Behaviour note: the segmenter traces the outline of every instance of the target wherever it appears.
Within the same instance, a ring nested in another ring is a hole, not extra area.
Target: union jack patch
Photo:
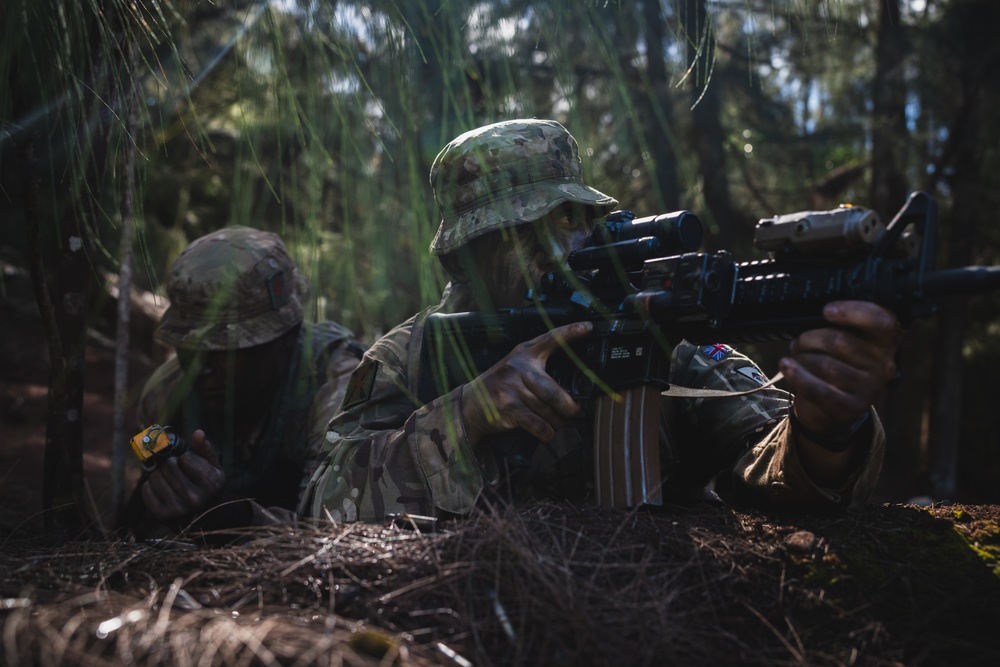
[[[717,361],[719,361],[726,357],[732,350],[732,348],[725,344],[718,343],[702,348],[702,353],[707,356]]]

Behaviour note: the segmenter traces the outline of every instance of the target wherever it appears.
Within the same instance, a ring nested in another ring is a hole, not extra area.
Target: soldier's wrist
[[[861,435],[867,431],[866,427],[871,421],[870,411],[866,411],[860,418],[846,428],[832,432],[819,432],[805,427],[797,417],[793,408],[789,413],[789,419],[792,432],[797,439],[805,439],[830,452],[841,453],[846,451],[861,439]]]

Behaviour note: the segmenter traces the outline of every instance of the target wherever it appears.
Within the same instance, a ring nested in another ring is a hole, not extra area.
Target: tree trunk
[[[67,345],[61,319],[68,307],[75,309],[80,305],[77,299],[65,299],[62,290],[57,291],[53,300],[48,284],[44,262],[42,226],[40,204],[40,172],[35,145],[40,133],[35,129],[16,128],[13,134],[21,176],[23,209],[26,231],[28,262],[37,304],[47,340],[50,371],[46,421],[43,491],[44,522],[46,529],[60,528],[77,529],[82,525],[83,491],[82,447],[73,447],[71,424],[75,424],[79,435],[80,414],[79,402],[67,391],[68,375]],[[19,121],[30,116],[30,111],[23,105],[28,98],[24,86],[25,75],[20,58],[15,58],[10,65],[8,80],[14,118]]]
[[[644,40],[647,46],[647,91],[640,97],[640,112],[643,123],[647,146],[651,153],[652,179],[658,202],[664,211],[672,211],[680,208],[677,168],[677,138],[675,134],[665,52],[663,46],[665,22],[660,4],[657,0],[645,0],[643,4]]]
[[[716,233],[716,241],[723,248],[733,248],[737,238],[744,236],[749,240],[755,221],[735,206],[730,193],[725,155],[725,132],[721,122],[721,101],[719,95],[720,86],[711,81],[716,64],[715,35],[707,13],[706,0],[684,0],[681,18],[688,48],[688,61],[692,95],[692,142],[699,161],[698,170],[710,226]]]
[[[891,215],[902,206],[910,190],[904,171],[907,164],[907,147],[910,140],[906,124],[906,86],[904,78],[905,48],[900,15],[899,0],[880,0],[877,36],[875,72],[872,95],[873,104],[872,121],[872,181],[870,206],[884,216]]]
[[[996,121],[996,107],[987,91],[995,80],[999,49],[984,47],[996,18],[995,3],[985,0],[972,2],[958,3],[951,7],[954,22],[959,28],[954,69],[959,83],[955,102],[959,110],[948,132],[954,148],[954,159],[946,172],[953,203],[947,231],[947,266],[962,266],[971,263],[975,244],[980,234],[996,224],[995,208],[989,200],[994,178],[989,168],[997,143],[986,138]],[[968,298],[957,297],[945,303],[941,309],[934,357],[935,365],[929,439],[932,492],[937,498],[959,500],[959,470],[963,399],[963,346],[968,318]]]
[[[872,93],[872,181],[869,205],[887,222],[904,203],[909,190],[904,173],[906,165],[906,147],[910,141],[905,118],[906,88],[903,74],[905,50],[898,0],[883,0],[879,5],[875,71]],[[928,389],[925,337],[911,335],[904,340],[897,355],[897,365],[904,380],[889,390],[877,408],[885,424],[887,439],[896,455],[887,459],[884,477],[901,490],[912,493],[917,490],[906,486],[918,468],[922,426],[922,408]]]
[[[89,319],[92,313],[95,276],[93,256],[98,218],[101,214],[112,113],[108,106],[118,101],[115,85],[130,78],[114,71],[121,63],[106,56],[119,45],[104,42],[107,28],[119,15],[82,12],[86,19],[77,29],[84,38],[68,47],[85,53],[85,60],[74,76],[78,83],[50,115],[51,130],[69,137],[69,161],[64,168],[69,177],[68,184],[48,182],[52,198],[62,206],[61,220],[55,224],[56,248],[55,291],[50,301],[41,252],[42,222],[37,200],[31,203],[30,192],[38,182],[37,175],[31,175],[25,207],[36,293],[49,340],[50,378],[42,500],[46,530],[71,536],[90,526],[90,505],[83,473],[83,408],[84,388],[83,369]],[[28,109],[14,109],[17,119],[29,118]],[[60,198],[59,188],[68,188],[68,194]],[[62,123],[73,123],[66,132]]]
[[[128,386],[128,356],[130,337],[130,320],[132,261],[132,243],[133,237],[136,155],[135,140],[126,138],[124,163],[125,185],[122,195],[121,216],[120,263],[118,286],[112,441],[111,516],[117,517],[124,503],[125,461],[127,435],[125,431],[126,397]],[[126,137],[135,137],[138,124],[135,89],[127,89],[123,96],[124,106],[127,110]],[[130,69],[137,70],[134,51],[130,48]]]
[[[83,367],[89,309],[92,302],[93,283],[90,262],[85,248],[89,243],[87,226],[88,214],[69,205],[60,230],[60,249],[58,255],[55,319],[60,339],[61,363],[52,364],[49,393],[49,406],[44,464],[43,505],[46,530],[59,529],[75,533],[82,528],[88,512],[84,493],[82,431],[83,401]]]

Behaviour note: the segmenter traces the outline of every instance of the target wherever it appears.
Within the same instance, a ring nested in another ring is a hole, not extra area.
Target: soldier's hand
[[[219,464],[217,455],[202,430],[195,430],[191,439],[191,447],[181,455],[162,461],[150,475],[142,490],[142,495],[148,510],[158,521],[167,522],[186,518],[197,512],[208,508],[220,494],[225,483],[225,475]]]
[[[805,428],[818,433],[835,433],[845,430],[860,419],[879,398],[887,384],[896,374],[895,354],[902,335],[900,323],[892,312],[876,304],[862,301],[841,301],[827,304],[822,314],[834,326],[804,332],[791,343],[791,358],[784,358],[778,363],[795,395],[794,404],[795,416]]]
[[[545,370],[546,363],[551,354],[560,348],[561,342],[569,343],[588,335],[593,328],[590,322],[580,322],[559,327],[517,346],[504,358],[462,389],[462,408],[467,437],[474,446],[485,435],[521,428],[540,441],[548,442],[555,436],[555,432],[580,411],[580,407],[572,398]]]

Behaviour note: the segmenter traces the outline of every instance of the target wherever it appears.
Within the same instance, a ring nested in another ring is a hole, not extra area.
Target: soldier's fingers
[[[182,508],[186,514],[200,507],[205,501],[207,493],[204,487],[204,480],[197,475],[193,477],[188,473],[191,469],[190,461],[196,456],[188,452],[178,457],[173,457],[160,463],[157,469],[166,485],[161,487],[165,494],[168,488],[176,500],[176,505]],[[201,466],[206,466],[207,462],[197,456]]]
[[[561,425],[554,414],[550,417],[555,420],[555,425],[526,404],[522,403],[509,408],[505,417],[514,428],[520,428],[526,431],[534,438],[543,442],[550,442],[555,436],[556,431]]]
[[[540,368],[530,364],[513,364],[509,373],[496,374],[486,379],[485,383],[487,388],[483,399],[490,401],[483,411],[495,414],[501,422],[510,426],[517,426],[516,420],[522,412],[535,414],[551,424],[563,419],[561,412],[575,413],[576,405],[560,386]]]
[[[551,426],[554,431],[563,427],[569,418],[575,415],[579,408],[573,400],[569,399],[569,407],[550,399],[546,400],[533,393],[528,392],[523,395],[521,404],[532,414],[537,416]]]
[[[542,372],[528,373],[522,376],[522,381],[532,397],[537,400],[538,404],[545,407],[544,411],[539,407],[536,411],[540,413],[549,412],[559,416],[563,420],[576,416],[580,410],[580,407],[567,391],[562,387],[546,373]]]
[[[876,355],[874,351],[879,349],[847,330],[830,327],[806,331],[793,340],[790,346],[790,350],[793,355],[807,354],[824,354],[841,360],[852,365],[861,366],[867,365],[873,362]]]
[[[866,338],[881,345],[888,347],[898,346],[903,333],[901,324],[895,314],[882,306],[871,302],[861,301],[839,301],[827,304],[823,311],[824,317],[833,324],[860,332]]]
[[[779,361],[779,367],[793,391],[797,414],[807,426],[815,430],[837,430],[856,421],[871,406],[871,400],[848,391],[844,391],[818,377],[795,359],[785,357]]]
[[[178,467],[186,479],[186,485],[201,490],[200,495],[210,495],[221,488],[225,480],[224,472],[210,461],[194,452],[190,451],[176,458]]]
[[[894,377],[896,370],[894,351],[884,347],[851,331],[834,328],[809,330],[792,341],[790,351],[797,357],[808,354],[829,357],[847,365],[869,376],[870,380],[882,386]]]
[[[561,326],[551,330],[535,338],[520,345],[520,349],[545,362],[551,354],[562,346],[587,336],[593,329],[593,323],[584,321]]]
[[[553,437],[556,430],[564,425],[567,417],[564,413],[575,414],[578,408],[573,400],[543,371],[528,365],[522,372],[496,375],[486,379],[484,392],[471,392],[464,400],[466,407],[464,412],[467,430],[485,432],[500,432],[511,429],[522,428],[540,439],[547,441]]]
[[[867,386],[872,382],[869,375],[855,367],[827,354],[819,354],[805,353],[795,355],[795,361],[808,371],[810,375],[843,391],[854,393],[867,390]]]
[[[142,494],[145,505],[157,520],[165,521],[181,517],[185,513],[178,497],[159,471],[155,471],[147,480],[142,489]]]
[[[215,467],[221,467],[218,458],[218,456],[214,448],[208,440],[204,431],[200,429],[196,429],[192,434],[191,439],[191,450],[207,460]]]

